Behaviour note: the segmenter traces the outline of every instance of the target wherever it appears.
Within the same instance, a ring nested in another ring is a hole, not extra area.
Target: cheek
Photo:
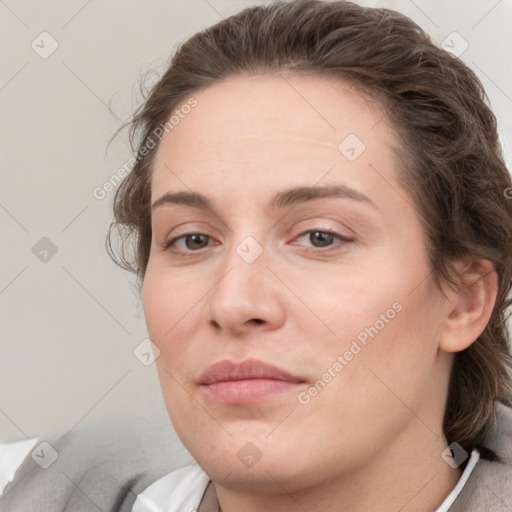
[[[346,353],[351,359],[341,373],[343,378],[337,381],[339,396],[344,398],[346,409],[354,408],[354,417],[363,418],[370,413],[391,425],[403,420],[408,414],[404,404],[415,411],[436,384],[432,380],[437,362],[437,343],[439,332],[439,320],[436,316],[435,304],[427,286],[419,286],[413,294],[408,294],[407,287],[399,287],[379,304],[374,302],[373,316],[367,316],[367,324],[352,339],[351,346]],[[390,303],[394,298],[398,299],[391,305]]]
[[[389,254],[373,261],[369,265],[336,275],[323,276],[319,284],[311,282],[302,292],[311,308],[322,319],[324,326],[319,322],[314,325],[303,318],[302,331],[312,339],[322,336],[314,357],[316,372],[327,372],[336,361],[338,356],[342,356],[343,370],[336,374],[336,383],[331,389],[340,387],[336,397],[355,393],[368,402],[383,403],[386,394],[392,395],[386,385],[400,393],[403,399],[418,400],[418,390],[426,384],[436,363],[437,346],[440,330],[440,313],[436,290],[431,283],[431,279],[425,279],[429,274],[428,264],[420,253],[413,257],[412,252],[400,251],[393,257]]]
[[[198,299],[202,296],[197,289],[197,285],[182,283],[178,277],[171,277],[168,273],[160,272],[149,266],[144,280],[143,299],[144,313],[150,340],[160,349],[160,354],[155,363],[157,369],[164,400],[170,418],[177,432],[182,435],[186,434],[186,421],[184,426],[185,432],[181,432],[183,421],[183,411],[187,410],[187,414],[191,414],[195,404],[190,399],[190,393],[195,391],[190,386],[190,380],[187,373],[194,367],[193,355],[190,351],[190,341],[194,335],[193,329],[197,329],[198,323]],[[195,418],[201,418],[200,411],[195,411]]]
[[[368,265],[368,267],[354,266],[332,268],[327,272],[317,272],[307,281],[295,278],[292,282],[300,284],[295,285],[294,292],[308,306],[309,312],[299,303],[294,307],[295,311],[304,310],[302,315],[295,315],[292,320],[301,324],[301,331],[317,337],[322,336],[326,348],[348,349],[350,342],[358,337],[363,341],[369,337],[368,330],[376,323],[380,333],[397,315],[393,306],[400,298],[398,283],[384,274],[377,265]],[[388,311],[385,325],[379,315],[385,315]]]
[[[171,350],[179,352],[185,330],[197,324],[195,318],[198,314],[202,294],[200,288],[199,280],[186,282],[176,276],[169,275],[164,272],[159,272],[148,266],[144,282],[143,297],[144,314],[150,338],[158,347],[163,352]]]
[[[383,443],[395,437],[411,419],[410,410],[418,410],[428,394],[432,393],[431,382],[433,369],[436,363],[436,327],[426,313],[429,298],[420,289],[415,297],[398,294],[400,301],[394,302],[395,293],[383,294],[366,306],[365,317],[360,316],[356,313],[349,316],[343,308],[338,315],[344,317],[346,331],[340,330],[340,334],[329,341],[325,336],[322,348],[310,359],[315,368],[317,381],[300,397],[300,404],[294,414],[294,420],[303,425],[309,425],[309,431],[323,431],[327,439],[335,439],[338,446],[351,446],[361,450],[370,449],[362,439],[373,439]],[[384,315],[388,322],[381,319],[380,314]]]

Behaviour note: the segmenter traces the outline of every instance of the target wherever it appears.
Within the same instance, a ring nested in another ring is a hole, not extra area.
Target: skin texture
[[[153,241],[144,286],[144,309],[150,337],[161,353],[156,362],[169,415],[182,442],[215,483],[223,512],[267,510],[280,511],[431,511],[441,504],[460,476],[460,470],[449,467],[440,456],[447,445],[441,430],[453,353],[469,346],[485,328],[495,300],[496,274],[491,272],[465,293],[447,289],[445,298],[433,282],[426,254],[422,221],[409,194],[398,185],[398,165],[392,149],[400,144],[380,105],[364,98],[349,84],[324,77],[290,74],[231,77],[194,94],[198,105],[162,139],[153,165],[152,202],[168,192],[195,191],[209,197],[213,208],[204,210],[185,205],[165,204],[152,210]],[[255,404],[229,405],[210,400],[197,380],[210,364],[222,360],[242,361],[249,358],[272,363],[307,381],[295,388]],[[317,187],[341,183],[369,197],[375,206],[347,198],[324,198],[274,209],[269,204],[275,193],[294,186]],[[332,367],[365,329],[373,325],[395,304],[397,312],[337,371]],[[337,147],[350,134],[355,134],[366,149],[352,162]],[[250,264],[236,250],[247,237],[254,237],[263,252]],[[492,269],[487,262],[459,261],[456,265],[470,277]],[[305,404],[298,400],[330,369],[331,380]],[[346,243],[335,237],[323,247],[313,232],[328,230],[352,240]],[[260,459],[250,468],[236,455],[244,447]],[[166,250],[166,242],[191,232],[208,235],[198,241],[182,238]]]

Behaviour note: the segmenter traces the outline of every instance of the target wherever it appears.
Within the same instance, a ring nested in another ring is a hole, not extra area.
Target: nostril
[[[252,321],[258,324],[264,323],[264,320],[257,318],[253,319]]]

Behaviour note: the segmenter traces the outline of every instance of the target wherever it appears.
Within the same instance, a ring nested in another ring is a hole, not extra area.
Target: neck
[[[271,481],[266,484],[247,486],[225,482],[215,485],[222,512],[258,512],[269,510],[276,512],[361,512],[371,510],[382,512],[431,512],[437,509],[455,486],[462,473],[459,469],[453,469],[442,459],[441,454],[448,444],[443,435],[438,438],[420,422],[415,419],[408,432],[395,443],[390,443],[369,461],[361,464],[359,468],[333,475],[328,479],[312,485],[303,483],[312,481],[315,475],[305,475],[297,480],[285,479],[280,480],[276,469],[268,468],[266,475]]]

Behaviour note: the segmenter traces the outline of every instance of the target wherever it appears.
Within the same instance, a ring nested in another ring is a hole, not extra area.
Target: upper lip
[[[270,379],[294,382],[305,382],[300,377],[293,375],[283,369],[261,361],[253,359],[248,359],[241,362],[236,362],[228,360],[222,360],[213,364],[206,369],[199,378],[199,383],[206,385],[211,384],[216,382],[255,379]]]

